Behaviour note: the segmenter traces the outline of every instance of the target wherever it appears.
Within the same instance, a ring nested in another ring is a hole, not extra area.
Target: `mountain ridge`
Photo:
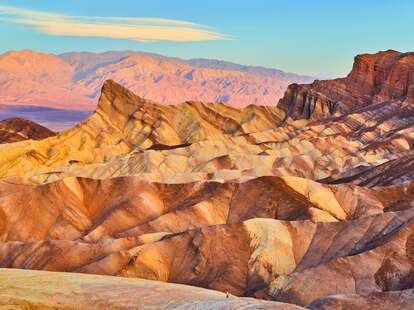
[[[217,102],[225,102],[237,107],[246,106],[250,104],[275,105],[289,83],[312,80],[312,78],[283,72],[279,70],[244,66],[218,61],[221,65],[213,67],[196,65],[189,60],[142,52],[122,51],[112,51],[103,53],[77,52],[66,53],[59,55],[41,53],[29,50],[10,51],[0,55],[0,93],[0,104],[17,105],[21,104],[73,109],[93,110],[101,88],[105,80],[113,79],[129,88],[142,97],[170,104],[176,104],[187,100]]]

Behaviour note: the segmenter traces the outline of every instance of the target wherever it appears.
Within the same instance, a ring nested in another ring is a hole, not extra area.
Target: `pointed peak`
[[[110,79],[105,81],[102,87],[101,91],[101,95],[98,102],[98,109],[105,101],[109,101],[113,104],[115,104],[118,106],[124,104],[139,104],[143,99],[138,96],[124,86]]]
[[[128,92],[133,93],[130,91],[124,86],[119,83],[118,83],[111,79],[109,79],[105,81],[102,87],[102,88],[101,92],[107,94],[115,93],[120,92],[124,93]]]
[[[118,83],[112,80],[106,80],[103,85],[97,107],[96,112],[102,115],[106,115],[108,119],[118,122],[123,119],[122,123],[141,106],[146,102],[145,100],[140,97],[136,95],[125,87]]]

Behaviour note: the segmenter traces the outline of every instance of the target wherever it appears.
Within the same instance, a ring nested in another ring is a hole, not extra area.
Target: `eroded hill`
[[[188,102],[173,106],[160,104],[137,96],[113,81],[105,82],[96,112],[72,129],[41,141],[24,141],[0,146],[0,267],[83,273],[146,279],[190,285],[229,293],[233,296],[272,300],[314,309],[340,309],[344,307],[365,309],[410,308],[413,300],[414,173],[412,167],[414,128],[412,92],[413,54],[388,51],[377,54],[357,56],[353,71],[346,78],[291,86],[277,107],[249,106],[239,110],[223,104]],[[262,303],[271,309],[286,305]],[[43,274],[34,274],[34,281],[39,281]],[[109,298],[110,291],[102,291],[104,298]],[[246,300],[234,298],[234,302],[243,304]],[[218,303],[211,308],[225,307]]]
[[[47,128],[29,120],[18,118],[9,118],[0,122],[0,143],[9,143],[21,141],[30,139],[35,140],[40,140],[55,135],[55,133]]]

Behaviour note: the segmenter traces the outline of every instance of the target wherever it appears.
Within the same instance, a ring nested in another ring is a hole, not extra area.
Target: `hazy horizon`
[[[0,38],[2,42],[0,53],[10,50],[30,49],[41,52],[59,54],[71,51],[81,51],[102,52],[112,50],[128,50],[148,52],[187,59],[202,58],[223,60],[245,65],[275,68],[288,72],[319,77],[344,77],[351,69],[353,58],[356,54],[376,52],[382,50],[394,49],[403,52],[413,50],[414,40],[409,40],[413,34],[414,26],[410,21],[414,3],[407,1],[383,1],[380,6],[376,1],[349,1],[342,3],[328,3],[321,1],[290,3],[283,1],[260,0],[254,3],[245,1],[227,1],[223,3],[216,0],[201,4],[183,0],[172,3],[160,0],[144,3],[122,0],[115,3],[93,0],[88,2],[76,0],[69,3],[46,0],[41,2],[4,0],[0,6]]]

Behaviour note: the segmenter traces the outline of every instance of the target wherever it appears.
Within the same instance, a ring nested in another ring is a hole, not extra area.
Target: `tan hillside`
[[[411,309],[413,300],[414,248],[414,126],[412,92],[413,53],[386,52],[357,56],[353,70],[346,78],[291,86],[277,107],[249,106],[239,109],[219,103],[186,102],[176,105],[166,105],[141,98],[113,81],[105,82],[95,113],[72,129],[39,141],[30,140],[0,145],[0,269],[0,288],[0,304],[18,307],[91,307],[92,301],[122,309],[129,303],[134,307],[166,309],[196,305],[203,309],[352,309]],[[39,270],[39,272],[11,270],[7,268]],[[86,70],[88,62],[80,65]],[[73,277],[63,272],[74,272]]]
[[[216,310],[227,309],[269,309],[298,310],[303,308],[296,306],[277,302],[265,301],[249,298],[238,298],[234,296],[227,298],[225,294],[220,292],[182,285],[163,283],[140,279],[129,279],[110,277],[78,274],[58,273],[7,269],[1,269],[0,274],[0,304],[3,309],[55,309],[59,308],[68,309],[95,309],[99,308],[120,309],[131,309],[131,304],[134,308],[145,309],[195,309],[212,309]],[[53,298],[49,297],[53,294]]]
[[[69,165],[73,163],[85,164],[106,162],[118,156],[136,150],[169,146],[184,145],[212,138],[220,140],[227,136],[237,136],[252,132],[261,131],[275,126],[283,117],[279,110],[273,108],[253,106],[238,110],[225,105],[188,102],[174,106],[168,106],[151,102],[138,97],[113,81],[109,81],[104,85],[96,112],[77,126],[52,138],[41,141],[26,141],[19,144],[4,145],[0,147],[0,177],[24,175],[27,171],[47,171],[56,167]]]

